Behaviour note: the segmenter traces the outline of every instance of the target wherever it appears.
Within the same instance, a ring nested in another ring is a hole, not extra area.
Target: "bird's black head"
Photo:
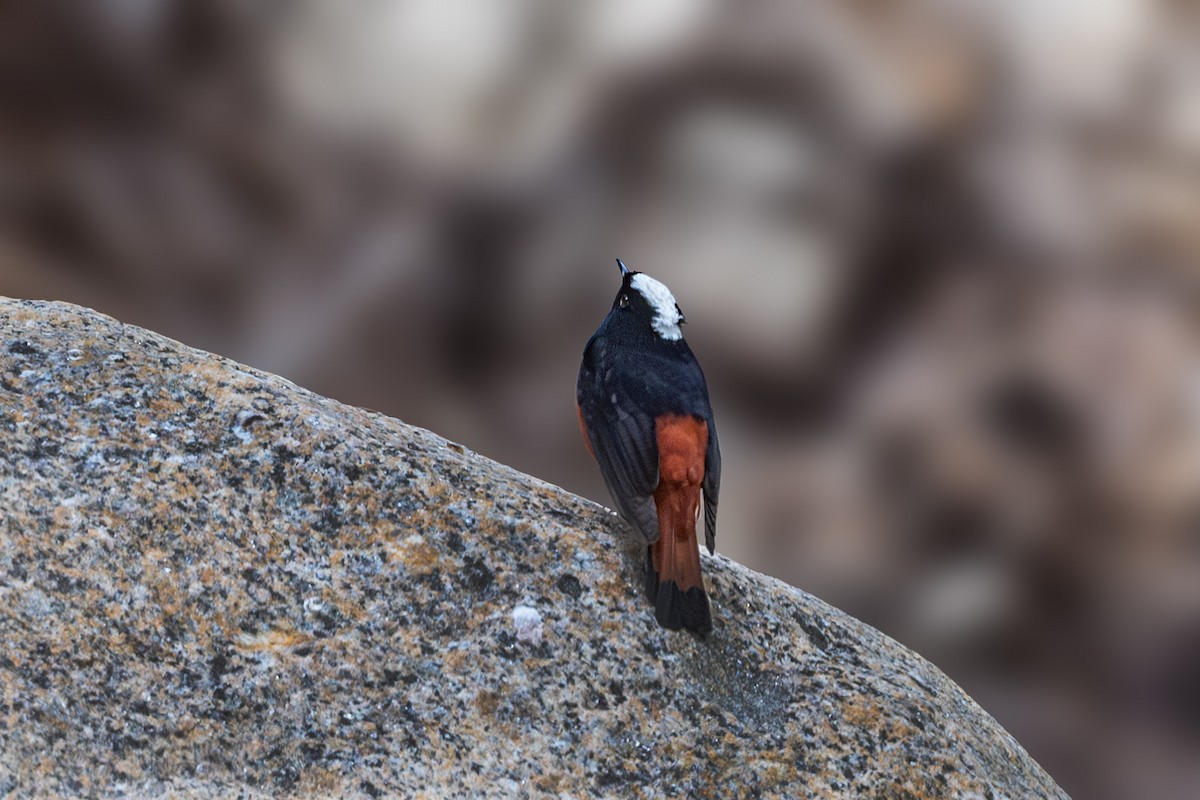
[[[609,315],[609,326],[636,336],[652,334],[661,340],[671,342],[682,341],[681,326],[686,320],[670,290],[662,283],[644,273],[629,270],[621,260],[617,259],[622,275],[622,285],[615,299]]]

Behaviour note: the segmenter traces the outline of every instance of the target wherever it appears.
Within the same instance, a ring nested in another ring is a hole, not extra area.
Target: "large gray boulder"
[[[1066,796],[1001,727],[936,668],[873,629],[803,593],[720,557],[704,558],[717,628],[705,639],[659,629],[640,595],[642,554],[618,518],[594,504],[398,421],[314,395],[282,380],[75,306],[0,300],[0,796],[464,796],[1059,798]]]

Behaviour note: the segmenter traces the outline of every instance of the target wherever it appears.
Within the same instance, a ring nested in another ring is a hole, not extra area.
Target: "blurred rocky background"
[[[801,587],[892,634],[948,671],[1077,798],[1200,797],[1200,101],[1200,5],[1186,0],[804,0],[581,0],[383,0],[361,3],[212,0],[31,0],[0,5],[0,295],[74,301],[290,378],[318,392],[415,422],[499,460],[605,503],[605,491],[576,431],[573,390],[580,352],[617,288],[616,255],[669,283],[692,323],[686,333],[708,372],[725,454],[720,550]]]

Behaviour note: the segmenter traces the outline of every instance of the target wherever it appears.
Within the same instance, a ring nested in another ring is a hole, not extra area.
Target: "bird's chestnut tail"
[[[708,439],[708,427],[705,419],[692,415],[662,415],[656,421],[656,439],[659,457],[659,484],[654,493],[660,536],[649,546],[647,568],[647,596],[655,608],[657,620],[663,627],[674,630],[682,628],[703,634],[712,629],[711,615],[702,577],[696,529]]]

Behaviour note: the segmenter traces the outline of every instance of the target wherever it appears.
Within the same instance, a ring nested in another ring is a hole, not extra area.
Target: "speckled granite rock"
[[[284,381],[74,306],[0,300],[0,796],[519,796],[710,797],[1031,798],[1066,797],[1014,740],[935,668],[879,633],[811,597],[718,557],[706,560],[717,628],[705,641],[660,629],[639,596],[641,556],[616,519],[598,506],[391,419],[315,396]]]

